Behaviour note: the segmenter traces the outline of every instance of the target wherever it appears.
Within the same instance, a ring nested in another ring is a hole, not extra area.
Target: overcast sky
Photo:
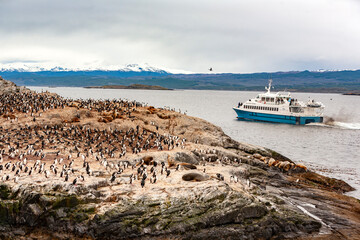
[[[49,64],[63,66],[90,67],[114,65],[123,65],[129,63],[144,63],[161,68],[180,69],[195,72],[206,72],[209,67],[213,67],[216,72],[247,72],[332,69],[360,69],[360,0],[176,0],[97,0],[0,0],[0,64],[22,62],[37,64]]]

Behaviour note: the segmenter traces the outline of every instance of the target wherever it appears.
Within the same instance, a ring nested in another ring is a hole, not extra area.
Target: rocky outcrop
[[[104,107],[95,110],[80,101],[70,101],[62,103],[60,97],[51,97],[43,111],[30,114],[25,111],[19,112],[13,111],[14,118],[4,117],[0,118],[1,131],[8,136],[1,141],[0,220],[0,239],[9,239],[202,239],[326,239],[330,238],[355,239],[360,236],[360,202],[341,193],[353,189],[343,181],[321,176],[271,150],[234,141],[223,133],[221,129],[203,120],[172,111],[145,106],[130,107],[125,111],[122,107],[116,112]],[[147,138],[149,143],[155,137],[176,143],[138,151],[134,148],[119,156],[120,149],[114,146],[120,139],[122,149],[127,138],[130,146],[134,147],[136,139]],[[110,113],[118,116],[107,122],[98,122],[99,118]],[[16,92],[18,88],[10,83],[0,81],[4,88]],[[23,168],[35,166],[38,160],[43,166],[38,165],[31,175]],[[34,99],[46,99],[44,93]],[[59,174],[63,168],[68,178]],[[86,166],[91,164],[91,172]],[[75,116],[77,121],[70,121]],[[11,95],[12,99],[18,96]]]
[[[28,91],[25,87],[19,86],[18,86],[14,83],[10,81],[3,79],[0,75],[0,93],[10,92],[14,92]]]

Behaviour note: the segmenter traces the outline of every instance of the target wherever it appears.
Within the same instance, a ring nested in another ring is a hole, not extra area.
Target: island
[[[348,92],[346,93],[341,94],[344,95],[349,95],[356,96],[360,96],[360,92]]]
[[[204,120],[161,108],[156,108],[133,101],[117,100],[68,99],[50,92],[35,92],[0,78],[0,239],[356,239],[360,238],[360,201],[343,193],[354,189],[343,181],[320,175],[276,152],[269,149],[235,141],[225,134],[222,129]]]
[[[172,89],[159,86],[150,85],[138,84],[132,84],[127,86],[125,85],[112,85],[94,86],[88,86],[83,88],[93,88],[110,89],[134,89],[151,90],[174,90]]]

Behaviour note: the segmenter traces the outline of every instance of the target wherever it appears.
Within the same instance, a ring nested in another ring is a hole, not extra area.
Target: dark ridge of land
[[[354,189],[345,182],[318,174],[271,150],[235,141],[225,134],[222,129],[204,120],[177,112],[120,99],[112,100],[72,100],[47,92],[37,93],[0,78],[0,239],[185,239],[360,239],[360,200],[341,194]]]
[[[351,92],[349,93],[343,93],[343,95],[347,95],[360,96],[360,92],[356,93]]]
[[[174,90],[172,89],[159,86],[148,85],[140,84],[132,84],[127,86],[123,85],[110,85],[96,86],[92,86],[85,87],[83,88],[88,88],[105,89],[134,89],[151,90]]]
[[[341,93],[360,91],[360,70],[353,71],[330,71],[320,72],[302,71],[263,73],[237,74],[230,73],[208,74],[173,74],[165,72],[133,72],[111,71],[74,71],[54,72],[50,71],[38,72],[28,72],[6,71],[0,72],[0,75],[22,86],[51,86],[58,87],[62,86],[71,87],[82,87],[112,85],[122,85],[127,86],[133,84],[137,84],[159,86],[172,89],[223,90],[254,91],[263,91],[268,84],[270,76],[273,80],[274,91],[281,91],[286,89],[301,92]]]

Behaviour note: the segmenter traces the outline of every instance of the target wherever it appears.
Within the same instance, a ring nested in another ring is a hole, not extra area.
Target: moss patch
[[[0,198],[4,200],[10,199],[11,191],[8,187],[8,186],[3,184],[1,185],[0,186]]]
[[[54,202],[53,207],[55,209],[63,207],[70,208],[72,208],[78,206],[80,204],[80,200],[78,200],[76,196],[67,196],[69,197],[61,198],[61,199]]]

